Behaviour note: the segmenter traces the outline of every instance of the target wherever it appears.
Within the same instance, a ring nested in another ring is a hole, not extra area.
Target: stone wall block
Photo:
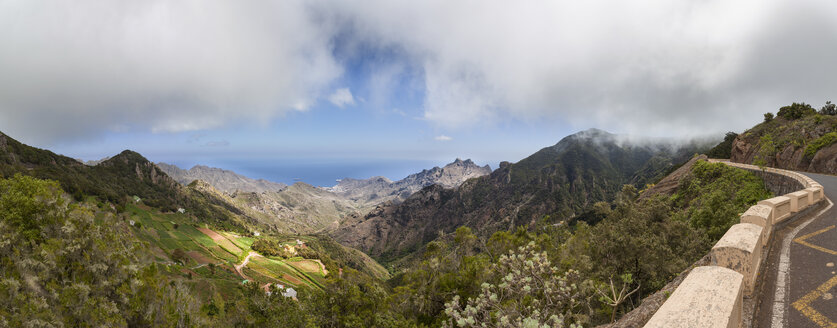
[[[752,294],[758,274],[761,261],[762,248],[763,242],[762,237],[764,229],[757,225],[749,223],[741,223],[732,226],[711,250],[711,264],[730,269],[742,274],[744,281],[744,292],[746,296]]]
[[[763,247],[767,245],[771,237],[773,224],[772,219],[772,208],[765,205],[752,205],[745,213],[741,215],[740,223],[748,223],[757,225],[762,227],[763,231],[761,240],[761,244]]]
[[[730,269],[716,266],[702,266],[693,269],[644,327],[649,328],[714,328],[718,327],[735,328],[741,327],[743,314],[743,275]]]
[[[772,208],[772,221],[774,225],[789,217],[791,214],[790,202],[790,198],[785,196],[779,196],[764,200],[758,202],[758,205],[764,205],[768,206]]]
[[[793,192],[786,195],[790,200],[790,207],[792,213],[796,213],[800,211],[805,209],[809,205],[808,200],[809,196],[807,190],[801,190],[799,191]]]

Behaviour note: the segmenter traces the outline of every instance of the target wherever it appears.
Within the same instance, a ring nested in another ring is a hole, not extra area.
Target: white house
[[[285,297],[287,297],[294,298],[294,300],[297,296],[297,293],[293,288],[289,287],[281,294]]]

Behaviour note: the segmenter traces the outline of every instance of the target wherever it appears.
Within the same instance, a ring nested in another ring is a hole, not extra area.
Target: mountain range
[[[376,205],[386,202],[400,202],[427,185],[438,184],[447,188],[455,188],[468,179],[490,174],[491,170],[488,165],[481,167],[469,159],[465,160],[457,159],[443,167],[426,169],[394,182],[385,177],[374,177],[367,179],[344,178],[336,186],[328,188],[315,187],[302,182],[298,182],[290,186],[261,179],[257,180],[246,177],[229,170],[197,165],[188,170],[184,170],[174,165],[163,163],[156,163],[160,169],[183,185],[189,185],[195,181],[200,181],[212,186],[212,190],[202,183],[198,184],[206,192],[224,198],[244,212],[277,231],[291,233],[310,233],[325,230],[336,230],[347,215],[357,216],[363,215]]]
[[[540,220],[556,223],[582,215],[596,201],[611,201],[624,184],[631,184],[640,189],[664,176],[673,165],[685,162],[694,154],[709,146],[699,143],[674,146],[664,141],[632,142],[601,130],[589,129],[566,137],[553,146],[547,147],[516,163],[503,162],[498,169],[488,175],[468,180],[456,189],[449,189],[437,184],[426,187],[398,204],[381,204],[366,215],[349,217],[333,235],[339,242],[359,249],[385,262],[391,261],[419,250],[421,246],[462,226],[468,226],[483,236],[499,230],[506,230],[521,226],[532,227]]]
[[[183,185],[187,185],[193,181],[200,180],[207,182],[216,188],[227,193],[232,193],[237,191],[250,192],[279,191],[287,187],[287,184],[273,182],[262,179],[252,179],[228,170],[200,165],[195,165],[191,169],[187,170],[182,169],[175,165],[159,162],[155,164],[168,175]]]
[[[455,188],[467,180],[490,174],[492,169],[487,165],[480,167],[469,159],[463,160],[458,158],[453,162],[441,167],[436,167],[412,174],[403,179],[394,182],[384,177],[379,176],[361,180],[349,178],[342,179],[336,186],[327,189],[327,190],[359,203],[361,205],[374,205],[388,201],[400,202],[416,192],[427,186],[436,184],[446,188]]]

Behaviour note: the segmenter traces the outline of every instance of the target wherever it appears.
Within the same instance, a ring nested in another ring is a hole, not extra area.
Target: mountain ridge
[[[468,180],[456,189],[447,189],[437,185],[425,187],[399,204],[379,205],[367,215],[349,219],[333,234],[338,241],[348,246],[360,249],[383,261],[394,260],[419,248],[423,244],[464,225],[483,235],[520,226],[529,226],[540,220],[551,217],[550,222],[559,222],[583,213],[595,202],[612,200],[625,183],[641,187],[662,177],[665,171],[676,163],[686,162],[697,150],[697,145],[685,145],[680,149],[671,150],[661,145],[623,142],[615,135],[601,130],[593,129],[567,136],[554,145],[545,147],[516,163],[503,162],[498,169],[488,175]]]
[[[237,191],[250,192],[279,191],[287,187],[287,184],[274,182],[262,179],[254,179],[244,176],[232,171],[203,165],[194,165],[191,169],[185,170],[175,165],[162,162],[155,163],[170,176],[183,185],[187,185],[195,180],[200,180],[209,183],[218,189],[227,193],[232,193]]]
[[[411,174],[403,179],[396,181],[392,181],[386,177],[378,176],[367,179],[342,179],[337,185],[325,189],[358,202],[362,205],[376,205],[387,201],[400,202],[419,190],[430,185],[438,184],[446,188],[455,188],[469,179],[491,174],[490,165],[481,166],[476,165],[471,159],[462,160],[457,157],[454,161],[442,167],[435,167]]]

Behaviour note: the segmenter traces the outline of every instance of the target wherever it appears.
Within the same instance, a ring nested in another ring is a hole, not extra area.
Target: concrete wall
[[[765,180],[765,186],[776,194],[783,195],[760,201],[742,214],[740,219],[741,223],[732,226],[711,250],[711,266],[696,267],[644,327],[742,327],[742,312],[743,297],[751,295],[759,278],[760,264],[767,253],[764,248],[769,244],[775,225],[824,199],[823,187],[810,178],[795,172],[771,168],[761,168],[751,165],[711,159],[708,162],[720,163],[756,172]]]

